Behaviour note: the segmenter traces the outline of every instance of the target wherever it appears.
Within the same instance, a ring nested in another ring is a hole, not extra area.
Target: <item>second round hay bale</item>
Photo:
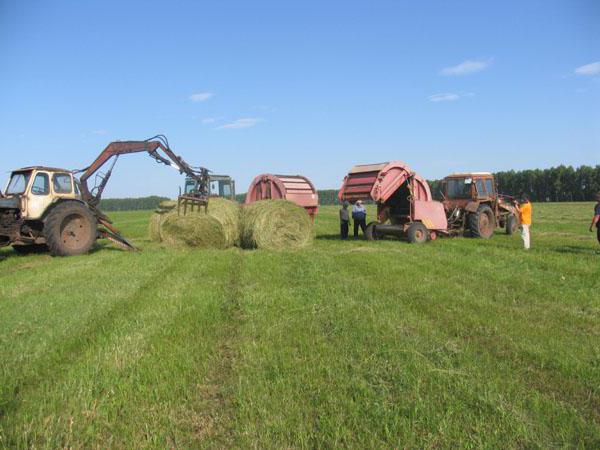
[[[160,223],[160,239],[167,245],[177,248],[211,248],[222,249],[231,247],[237,244],[239,239],[239,205],[233,201],[220,198],[209,199],[208,212],[201,208],[192,212],[188,211],[186,215],[178,215],[176,209],[166,214]]]
[[[164,200],[159,203],[159,205],[155,211],[151,216],[149,222],[149,236],[151,240],[158,242],[162,242],[161,233],[161,229],[162,223],[166,217],[169,212],[173,211],[176,206],[177,206],[177,202],[172,200]]]
[[[242,227],[241,244],[243,248],[254,248],[275,250],[304,248],[312,243],[314,235],[312,222],[305,209],[287,200],[262,200],[244,206],[242,213]]]

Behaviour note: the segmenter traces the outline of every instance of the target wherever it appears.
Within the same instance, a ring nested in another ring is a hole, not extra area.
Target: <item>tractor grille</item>
[[[5,210],[0,212],[0,236],[5,236],[11,239],[16,239],[20,236],[20,231],[23,221],[19,216],[18,210]]]

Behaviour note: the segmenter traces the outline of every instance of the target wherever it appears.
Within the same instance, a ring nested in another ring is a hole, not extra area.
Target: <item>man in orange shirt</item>
[[[594,208],[594,215],[589,230],[591,232],[593,232],[594,225],[596,227],[597,235],[598,242],[600,243],[600,192],[595,195],[597,196],[596,197],[597,203]]]
[[[515,202],[515,206],[516,206],[520,214],[520,222],[521,236],[524,243],[524,248],[529,251],[530,247],[530,227],[532,223],[532,206],[527,196],[523,195],[520,203]]]

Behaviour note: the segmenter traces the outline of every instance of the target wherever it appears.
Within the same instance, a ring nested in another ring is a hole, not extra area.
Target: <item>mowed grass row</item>
[[[0,253],[0,439],[5,447],[347,447],[528,447],[575,446],[593,448],[600,446],[600,249],[588,229],[591,204],[534,204],[533,250],[525,253],[519,238],[497,233],[492,240],[442,239],[419,247],[392,240],[339,242],[336,208],[323,207],[317,219],[317,238],[312,249],[290,252],[240,251],[172,251],[147,241],[147,211],[111,215],[144,252],[126,253],[106,244],[90,255],[72,258],[52,258],[45,255],[15,256],[9,249]]]

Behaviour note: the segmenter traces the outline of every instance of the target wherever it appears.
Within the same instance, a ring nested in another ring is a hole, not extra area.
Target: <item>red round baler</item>
[[[292,202],[304,208],[313,219],[318,211],[318,195],[316,189],[308,178],[300,175],[284,175],[262,174],[255,177],[249,187],[246,195],[245,204],[252,203],[256,201],[268,199],[284,199]]]

